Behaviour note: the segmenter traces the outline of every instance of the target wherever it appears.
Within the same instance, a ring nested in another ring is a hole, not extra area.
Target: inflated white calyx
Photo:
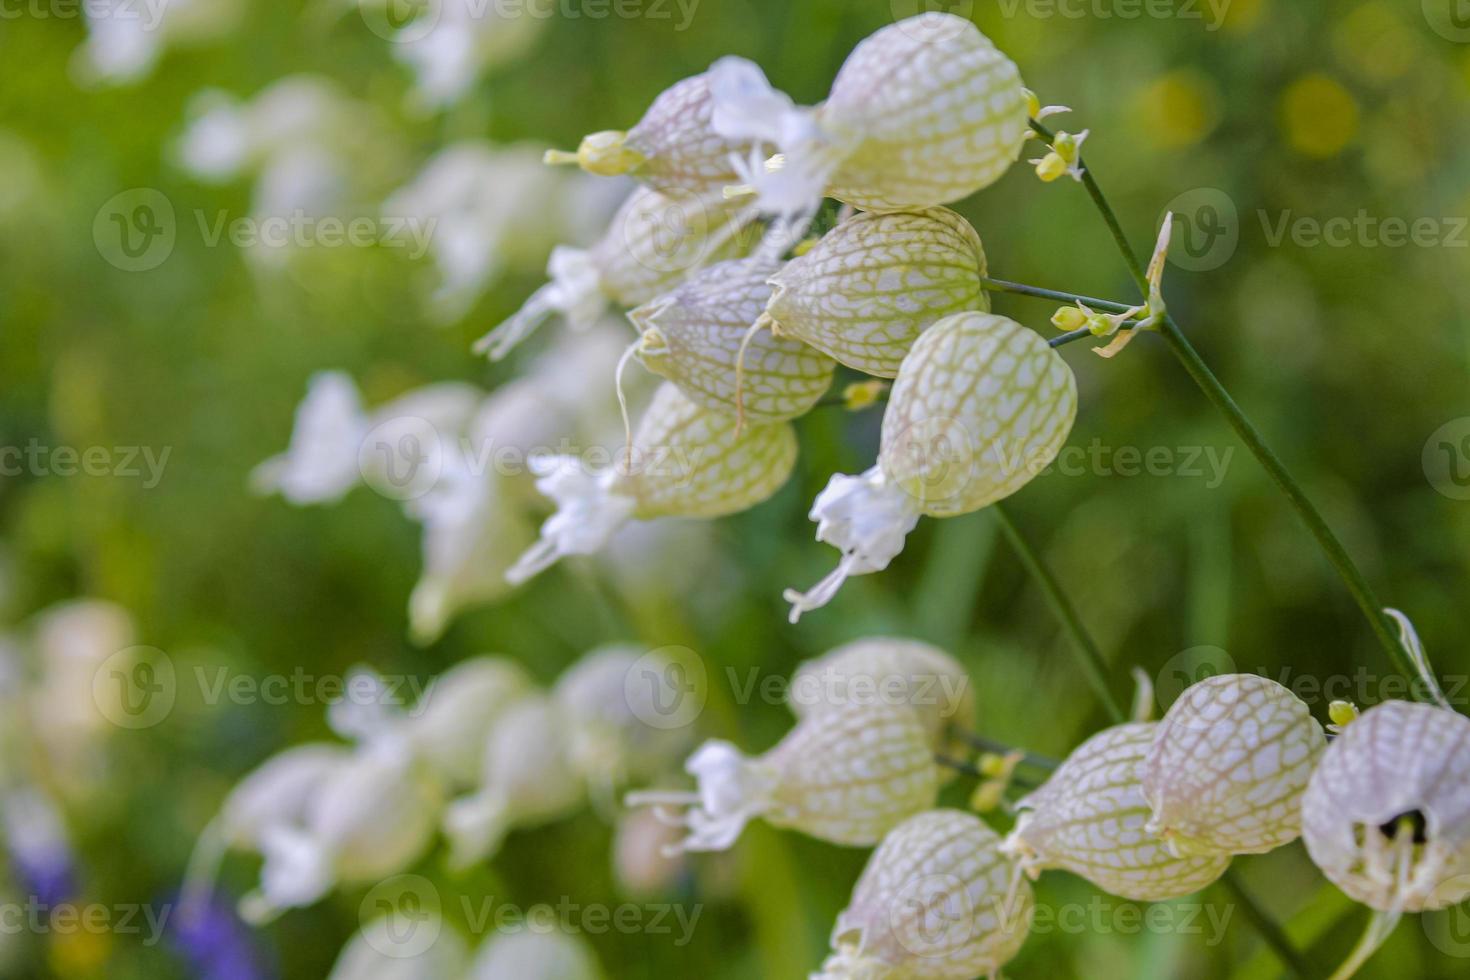
[[[1110,894],[1138,901],[1160,901],[1192,894],[1217,880],[1229,865],[1229,856],[1216,854],[1176,856],[1147,826],[1152,814],[1143,795],[1139,769],[1157,730],[1157,723],[1133,722],[1106,729],[1078,746],[1040,788],[1017,802],[1018,822],[1004,844],[1007,851],[1017,856],[1027,873],[1035,879],[1045,869],[1064,869],[1082,877]]]
[[[416,916],[407,924],[396,909],[363,924],[341,950],[325,980],[444,980],[451,977],[462,977],[469,961],[469,951],[464,939],[453,929],[443,926],[440,910],[427,908],[409,910]],[[406,892],[400,898],[408,898],[414,893]],[[424,940],[432,932],[432,942]]]
[[[459,663],[435,679],[411,710],[405,724],[405,735],[416,753],[451,786],[470,786],[479,778],[488,735],[499,718],[516,702],[534,691],[534,681],[518,662],[502,656],[480,656]]]
[[[891,831],[871,856],[845,910],[838,917],[831,938],[832,953],[811,980],[965,980],[982,975],[993,976],[1016,955],[1028,935],[1035,906],[1029,883],[1017,880],[1013,862],[1000,851],[1000,837],[976,816],[957,810],[941,809],[913,816]]]
[[[359,749],[351,759],[332,769],[310,800],[301,825],[271,824],[261,834],[260,848],[265,858],[259,889],[241,900],[241,914],[250,922],[264,922],[288,908],[311,905],[336,885],[374,882],[403,870],[421,856],[431,843],[442,803],[442,788],[437,780],[423,770],[402,745],[387,741]]]
[[[754,423],[772,423],[794,418],[807,413],[830,387],[836,363],[829,357],[799,340],[750,329],[764,310],[773,290],[768,281],[779,266],[776,262],[759,257],[721,262],[704,269],[671,291],[629,312],[629,318],[641,334],[634,354],[647,369],[677,384],[688,397],[705,407],[739,415]]]
[[[497,932],[488,938],[477,952],[467,972],[461,975],[461,980],[602,980],[603,974],[587,941],[576,933],[554,929],[544,930],[538,926],[520,931]]]
[[[710,70],[714,129],[732,140],[749,139],[757,146],[740,165],[742,183],[755,188],[763,211],[790,215],[808,212],[826,195],[872,212],[924,207],[956,201],[996,181],[1017,158],[1028,131],[1027,98],[1016,67],[972,23],[946,13],[925,13],[885,27],[859,44],[845,61],[826,100],[815,109],[795,106],[789,98],[771,88],[757,66],[740,59],[724,58]],[[782,165],[775,169],[764,164],[769,153],[781,153]]]
[[[544,696],[534,695],[521,699],[508,708],[492,728],[484,753],[481,786],[475,793],[453,800],[444,813],[443,829],[450,843],[450,866],[461,870],[495,853],[509,830],[551,822],[573,811],[583,801],[582,782],[569,759],[565,721],[554,703]]]
[[[975,697],[968,673],[950,654],[935,646],[917,640],[893,637],[867,637],[847,643],[800,665],[789,683],[787,703],[799,719],[827,711],[842,711],[854,705],[873,704],[911,708],[919,718],[929,736],[931,748],[938,753],[954,746],[949,730],[973,730],[975,723]]]
[[[613,466],[593,473],[576,457],[550,457],[532,460],[539,490],[556,501],[558,510],[541,528],[541,539],[506,574],[512,583],[525,581],[566,555],[596,553],[622,524],[631,519],[646,520],[671,516],[709,518],[740,512],[765,500],[787,480],[796,459],[796,437],[789,423],[740,427],[734,415],[699,406],[669,382],[659,388],[638,427],[628,452],[619,452]]]
[[[839,223],[808,251],[788,262],[771,280],[774,290],[764,312],[773,332],[805,342],[853,369],[892,379],[920,332],[947,315],[964,311],[989,311],[989,298],[981,283],[987,272],[984,250],[974,229],[964,218],[943,207],[888,213],[861,212]]]
[[[884,834],[907,817],[932,807],[939,787],[939,775],[922,725],[912,710],[869,706],[824,713],[801,720],[777,745],[761,756],[749,757],[727,741],[710,740],[692,755],[684,768],[697,779],[698,789],[692,792],[647,791],[628,794],[627,804],[688,808],[681,814],[668,816],[689,830],[678,849],[690,851],[724,850],[733,844],[749,821],[756,818],[836,844],[863,846],[876,844]]]
[[[1364,711],[1325,750],[1308,785],[1302,804],[1302,834],[1308,853],[1326,877],[1353,899],[1384,913],[1417,912],[1451,907],[1470,897],[1470,718],[1439,706],[1391,700]]]
[[[1141,772],[1144,794],[1154,814],[1149,826],[1178,854],[1199,853],[1237,854],[1263,853],[1294,840],[1300,833],[1301,797],[1326,741],[1322,726],[1313,719],[1306,704],[1282,684],[1257,675],[1233,674],[1210,677],[1186,689],[1159,723]]]
[[[786,591],[792,619],[829,602],[849,576],[882,570],[897,555],[920,516],[947,517],[976,511],[1015,492],[1041,472],[1061,450],[1076,414],[1076,382],[1070,368],[1039,335],[1006,318],[986,313],[959,313],[944,318],[920,334],[896,378],[883,419],[878,465],[857,477],[835,475],[813,505],[810,518],[818,523],[817,540],[831,543],[843,553],[837,568],[808,592]]]
[[[710,72],[683,79],[659,95],[636,125],[626,132],[609,130],[587,135],[575,153],[553,151],[546,154],[547,163],[575,163],[592,173],[606,176],[630,174],[657,191],[701,194],[720,193],[738,180],[730,159],[747,154],[750,144],[748,138],[722,136],[712,125],[713,106],[710,89]]]
[[[589,651],[559,677],[551,694],[565,721],[569,760],[580,776],[596,790],[606,792],[630,779],[644,780],[666,772],[686,753],[690,739],[688,726],[658,727],[645,720],[659,717],[659,685],[666,672],[675,669],[673,661],[659,651],[649,651],[629,644],[602,646]],[[651,683],[643,676],[646,672],[654,675]]]
[[[573,330],[586,331],[610,306],[631,307],[644,303],[669,290],[709,261],[734,256],[742,245],[738,235],[753,216],[737,201],[728,201],[721,194],[665,193],[641,186],[619,208],[602,237],[588,250],[559,245],[552,253],[547,266],[549,282],[535,292],[516,313],[476,342],[474,350],[499,361],[551,316],[561,314]]]

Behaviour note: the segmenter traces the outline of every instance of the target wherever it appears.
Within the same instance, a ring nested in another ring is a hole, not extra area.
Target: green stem
[[[1294,973],[1305,980],[1317,975],[1305,958],[1295,947],[1287,934],[1245,888],[1237,875],[1232,871],[1227,871],[1219,881],[1223,887],[1239,905],[1256,930],[1282,961]]]
[[[1097,644],[1085,628],[1075,607],[1053,574],[1000,505],[991,505],[1001,528],[1027,570],[1041,589],[1049,605],[1069,635],[1084,674],[1114,723],[1123,722],[1127,717],[1121,704],[1112,693],[1108,681],[1108,667]]]
[[[971,746],[991,754],[1004,756],[1018,750],[1006,744],[979,734],[956,728],[954,734]],[[1038,769],[1055,770],[1061,765],[1060,761],[1049,757],[1023,751],[1021,763]]]
[[[981,286],[986,290],[1009,293],[1053,300],[1068,305],[1074,305],[1080,302],[1098,311],[1110,313],[1123,313],[1133,308],[1121,303],[1087,296],[989,277],[982,277]]]
[[[1389,624],[1382,604],[1333,531],[1276,454],[1266,444],[1257,429],[1199,355],[1172,318],[1165,315],[1157,326],[1169,347],[1204,394],[1226,418],[1232,428],[1285,496],[1347,586],[1348,590],[1368,620],[1374,634],[1395,666],[1412,681],[1420,677]],[[1092,176],[1091,169],[1078,160],[1083,172],[1083,183],[1110,232],[1129,271],[1144,297],[1150,289],[1137,254],[1133,251],[1109,203]],[[1050,141],[1055,136],[1045,127],[1033,121],[1032,128]]]

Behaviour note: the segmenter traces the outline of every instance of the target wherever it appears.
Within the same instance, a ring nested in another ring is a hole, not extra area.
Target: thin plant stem
[[[1028,572],[1040,588],[1048,604],[1067,632],[1085,676],[1114,723],[1126,720],[1126,713],[1110,687],[1108,666],[1097,644],[1085,628],[1075,607],[1053,574],[1001,506],[991,505],[1002,530]]]
[[[1383,604],[1324,518],[1214,373],[1209,369],[1172,317],[1166,315],[1160,319],[1157,328],[1172,352],[1205,395],[1219,411],[1286,498],[1319,545],[1370,624],[1373,633],[1396,667],[1412,681],[1420,676],[1387,620]],[[1082,182],[1108,228],[1133,279],[1143,295],[1147,296],[1150,289],[1138,256],[1129,243],[1110,204],[1092,176],[1091,168],[1079,160]],[[1050,141],[1055,135],[1046,127],[1033,121],[1032,129]]]
[[[1087,630],[1075,608],[1050,571],[1001,507],[992,505],[1003,530],[1037,583],[1048,596],[1048,601],[1070,635],[1084,669],[1093,682],[1099,698],[1117,723],[1124,720],[1122,709],[1106,685],[1106,666],[1096,643]],[[1221,880],[1241,906],[1263,939],[1289,968],[1304,980],[1314,975],[1287,935],[1254,900],[1228,868]]]
[[[1006,755],[1019,750],[1006,744],[979,734],[956,728],[954,735],[976,749],[996,755]],[[1060,766],[1060,761],[1049,757],[1022,751],[1021,764],[1045,770],[1054,770]]]
[[[1074,305],[1080,302],[1098,311],[1112,313],[1125,313],[1132,308],[1116,301],[1107,300],[990,277],[982,277],[981,282],[982,288],[992,291],[1009,293],[1053,300],[1069,305]]]

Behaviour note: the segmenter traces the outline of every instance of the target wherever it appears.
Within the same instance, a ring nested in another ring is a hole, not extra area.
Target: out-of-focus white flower
[[[674,667],[669,658],[628,645],[614,645],[591,650],[562,674],[551,693],[568,726],[568,753],[572,764],[594,789],[608,791],[627,780],[643,780],[659,774],[677,762],[689,745],[688,729],[656,727],[645,719],[657,718],[658,687],[637,676],[638,671],[654,671],[660,680],[664,670]]]
[[[989,296],[980,284],[988,269],[982,243],[970,223],[950,210],[938,207],[891,213],[861,212],[838,224],[805,253],[791,260],[770,279],[774,290],[764,313],[772,330],[818,348],[844,365],[876,376],[893,378],[920,332],[949,314],[965,311],[989,312]]]
[[[286,909],[310,905],[324,896],[334,885],[373,882],[402,871],[423,854],[431,843],[443,803],[441,784],[422,769],[402,746],[384,743],[360,748],[351,759],[330,769],[317,792],[309,799],[304,823],[299,826],[270,825],[262,832],[259,844],[264,857],[259,889],[242,899],[241,914],[250,921],[264,922]]]
[[[481,140],[467,140],[448,146],[429,160],[412,181],[395,191],[384,203],[381,211],[387,221],[410,221],[433,229],[429,243],[441,280],[430,301],[436,318],[447,323],[462,316],[506,267],[523,268],[542,261],[556,243],[574,235],[573,221],[562,204],[571,196],[573,180],[541,163],[539,150],[526,146],[495,147]]]
[[[549,698],[529,695],[509,707],[492,728],[483,759],[483,776],[479,791],[452,801],[444,816],[444,831],[450,842],[450,864],[462,869],[495,853],[507,832],[516,828],[534,826],[558,819],[573,811],[583,800],[582,782],[569,760],[565,720]]]
[[[117,729],[111,719],[125,716],[129,694],[126,683],[111,684],[111,678],[100,676],[102,670],[125,672],[134,665],[126,652],[137,642],[135,622],[126,609],[105,600],[81,599],[56,604],[40,612],[34,620],[33,651],[37,659],[36,676],[27,698],[35,736],[59,781],[80,792],[106,770],[98,751],[99,740]]]
[[[830,939],[833,952],[812,980],[964,980],[980,975],[997,976],[1000,968],[1017,954],[1029,932],[1035,905],[1029,884],[1017,880],[1014,865],[1001,853],[999,837],[975,815],[955,810],[941,809],[913,816],[892,830],[871,856],[845,910],[838,917]]]
[[[818,523],[817,540],[830,543],[843,554],[836,569],[809,591],[786,590],[793,623],[805,612],[828,604],[849,576],[881,571],[897,556],[920,516],[949,517],[979,510],[1016,492],[1041,472],[1058,454],[1070,431],[1077,408],[1076,381],[1071,369],[1040,335],[1005,317],[968,311],[946,317],[920,334],[898,372],[883,419],[878,465],[858,476],[835,475],[817,498],[809,516]]]
[[[416,920],[407,925],[397,912],[367,922],[345,945],[326,980],[454,980],[463,976],[470,957],[469,949],[458,933],[443,927],[438,911],[416,910],[415,914],[433,916],[433,921]],[[421,930],[437,930],[432,942],[423,942]]]
[[[81,6],[87,21],[88,39],[74,55],[74,68],[83,81],[119,84],[136,81],[148,75],[169,45],[194,43],[222,36],[235,25],[243,9],[240,0],[95,0]]]
[[[799,719],[822,712],[847,710],[855,704],[872,703],[912,709],[923,723],[934,752],[943,752],[955,745],[949,736],[949,729],[972,731],[975,724],[975,698],[967,671],[951,656],[939,648],[917,640],[889,637],[869,637],[847,643],[800,665],[791,678],[787,702]]]
[[[475,784],[482,772],[485,749],[490,731],[509,707],[534,689],[534,681],[520,664],[506,657],[480,656],[459,663],[434,680],[410,713],[406,726],[406,735],[416,752],[452,786],[465,787]]]
[[[1033,878],[1048,868],[1065,869],[1120,897],[1143,901],[1160,901],[1191,894],[1216,881],[1229,865],[1230,856],[1216,853],[1176,856],[1146,825],[1153,816],[1144,797],[1139,769],[1157,730],[1157,723],[1139,722],[1114,726],[1094,735],[1077,748],[1040,788],[1016,803],[1020,816],[1005,845]]]
[[[435,18],[428,26],[417,20],[404,27],[391,45],[395,57],[415,72],[415,95],[427,108],[442,108],[460,101],[486,73],[524,56],[539,38],[548,19],[502,3],[480,3],[473,0],[441,0],[428,16]]]
[[[855,706],[843,711],[824,712],[800,721],[776,746],[758,757],[747,757],[732,744],[719,740],[708,741],[692,755],[684,767],[699,783],[696,791],[644,791],[628,794],[627,804],[688,808],[682,815],[669,816],[689,829],[679,848],[690,851],[724,850],[731,846],[749,821],[758,817],[777,827],[786,827],[832,843],[857,846],[871,845],[904,819],[933,806],[941,781],[923,725],[911,709],[880,706]]]
[[[1444,707],[1390,700],[1365,711],[1328,745],[1310,781],[1302,802],[1302,835],[1309,854],[1325,876],[1352,898],[1379,911],[1392,914],[1449,908],[1470,897],[1470,719]]]
[[[355,383],[343,371],[318,372],[310,379],[306,396],[296,411],[294,427],[287,452],[262,462],[251,474],[251,483],[256,492],[264,494],[278,492],[291,503],[298,505],[336,502],[361,480],[359,455],[363,441],[371,427]]]
[[[601,980],[603,975],[594,955],[583,939],[558,929],[545,930],[529,928],[513,932],[498,933],[487,940],[476,954],[463,980]]]
[[[687,859],[678,848],[681,832],[680,828],[662,819],[652,809],[625,810],[616,823],[611,850],[614,874],[623,891],[634,896],[657,896],[672,892],[688,869]]]
[[[740,58],[722,58],[709,72],[713,106],[712,129],[728,140],[754,140],[759,148],[740,167],[741,183],[754,187],[766,212],[790,215],[810,214],[825,194],[866,210],[883,211],[932,206],[958,200],[996,181],[1016,159],[1028,131],[1027,97],[1015,65],[970,22],[950,14],[930,12],[889,25],[860,43],[845,61],[826,100],[816,109],[800,107],[771,87],[758,67]],[[766,166],[769,152],[781,153],[780,167]]]
[[[1253,674],[1228,674],[1208,678],[1187,688],[1160,721],[1140,772],[1144,795],[1154,813],[1148,829],[1163,838],[1174,854],[1260,854],[1295,840],[1301,827],[1301,798],[1326,742],[1323,730],[1301,698],[1277,682]]]

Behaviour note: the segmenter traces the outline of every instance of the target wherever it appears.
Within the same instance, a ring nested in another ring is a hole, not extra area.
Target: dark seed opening
[[[1413,831],[1413,843],[1417,845],[1427,844],[1427,824],[1423,813],[1416,809],[1399,815],[1380,825],[1379,830],[1386,837],[1392,840],[1397,837],[1401,824],[1408,823]]]

